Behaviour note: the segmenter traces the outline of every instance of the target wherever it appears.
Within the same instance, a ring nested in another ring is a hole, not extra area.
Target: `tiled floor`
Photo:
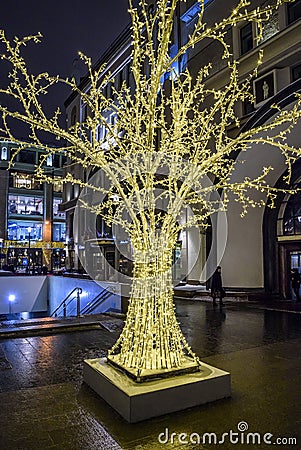
[[[212,443],[197,444],[197,436],[203,439],[203,433],[215,432],[219,441],[223,433],[238,432],[237,424],[243,421],[248,424],[248,432],[261,433],[253,438],[262,440],[265,433],[273,433],[272,442],[278,437],[298,439],[297,445],[277,445],[278,449],[301,448],[301,350],[301,314],[260,309],[243,304],[228,305],[221,310],[208,303],[185,300],[177,302],[178,317],[185,335],[195,351],[204,361],[231,372],[233,393],[231,398],[211,404],[136,424],[128,424],[82,382],[82,359],[103,356],[116,339],[121,327],[120,319],[112,319],[108,329],[63,333],[54,335],[0,340],[0,450],[64,449],[95,450],[101,449],[150,450],[179,448],[188,449],[235,448],[240,449],[268,449],[272,446],[264,443],[254,445],[240,442],[248,433],[238,433],[239,443],[231,442],[229,436],[224,438],[224,444]],[[191,436],[194,443],[180,444],[179,437],[180,432],[186,433],[185,443]],[[157,436],[162,432],[160,444]],[[177,433],[171,439],[170,433]]]

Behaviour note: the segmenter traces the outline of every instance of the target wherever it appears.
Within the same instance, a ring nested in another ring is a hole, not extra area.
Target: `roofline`
[[[122,31],[108,48],[104,52],[96,62],[93,66],[93,68],[98,69],[102,65],[113,57],[121,46],[131,38],[131,32],[132,28],[130,22],[127,27]],[[73,91],[69,96],[64,103],[65,108],[70,105],[71,102],[77,97],[78,93]],[[78,86],[79,90],[83,90],[88,83],[90,77],[86,74],[83,78]]]

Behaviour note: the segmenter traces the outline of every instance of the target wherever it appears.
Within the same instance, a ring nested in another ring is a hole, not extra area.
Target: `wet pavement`
[[[122,320],[118,318],[102,318],[105,327],[43,336],[37,336],[0,340],[0,449],[28,450],[41,449],[73,450],[104,449],[145,450],[174,449],[207,449],[216,448],[259,449],[272,448],[269,444],[261,442],[265,433],[272,433],[271,441],[279,448],[301,448],[301,313],[296,309],[286,312],[286,305],[282,305],[279,312],[279,304],[259,305],[246,303],[228,304],[223,308],[213,308],[212,303],[180,299],[176,304],[178,317],[184,333],[192,347],[203,361],[230,372],[232,376],[232,398],[136,424],[128,424],[87,386],[82,381],[82,364],[84,359],[104,356],[115,341],[122,327]],[[231,437],[239,442],[230,441],[230,436],[223,438],[223,444],[212,443],[198,444],[198,438],[203,439],[203,433],[215,433],[218,439],[231,430],[239,435]],[[258,433],[256,444],[246,443],[248,432]],[[289,438],[297,438],[297,445],[287,445]],[[186,437],[179,438],[179,433],[186,433]],[[283,440],[280,444],[276,444],[276,438]],[[161,443],[157,439],[161,433]]]

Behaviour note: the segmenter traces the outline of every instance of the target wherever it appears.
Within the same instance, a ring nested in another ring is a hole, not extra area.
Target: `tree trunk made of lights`
[[[172,260],[173,252],[165,241],[165,248],[159,247],[159,242],[151,248],[134,252],[134,263],[133,274],[134,278],[126,321],[122,332],[118,340],[109,352],[108,361],[121,369],[138,381],[149,378],[187,371],[194,371],[199,369],[199,361],[188,345],[180,329],[175,313],[175,307],[173,301],[172,266]]]

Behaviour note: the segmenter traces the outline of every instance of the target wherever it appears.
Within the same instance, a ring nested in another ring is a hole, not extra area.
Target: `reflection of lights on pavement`
[[[28,312],[24,312],[20,313],[20,315],[21,319],[26,320],[26,319],[30,319],[30,313]]]

